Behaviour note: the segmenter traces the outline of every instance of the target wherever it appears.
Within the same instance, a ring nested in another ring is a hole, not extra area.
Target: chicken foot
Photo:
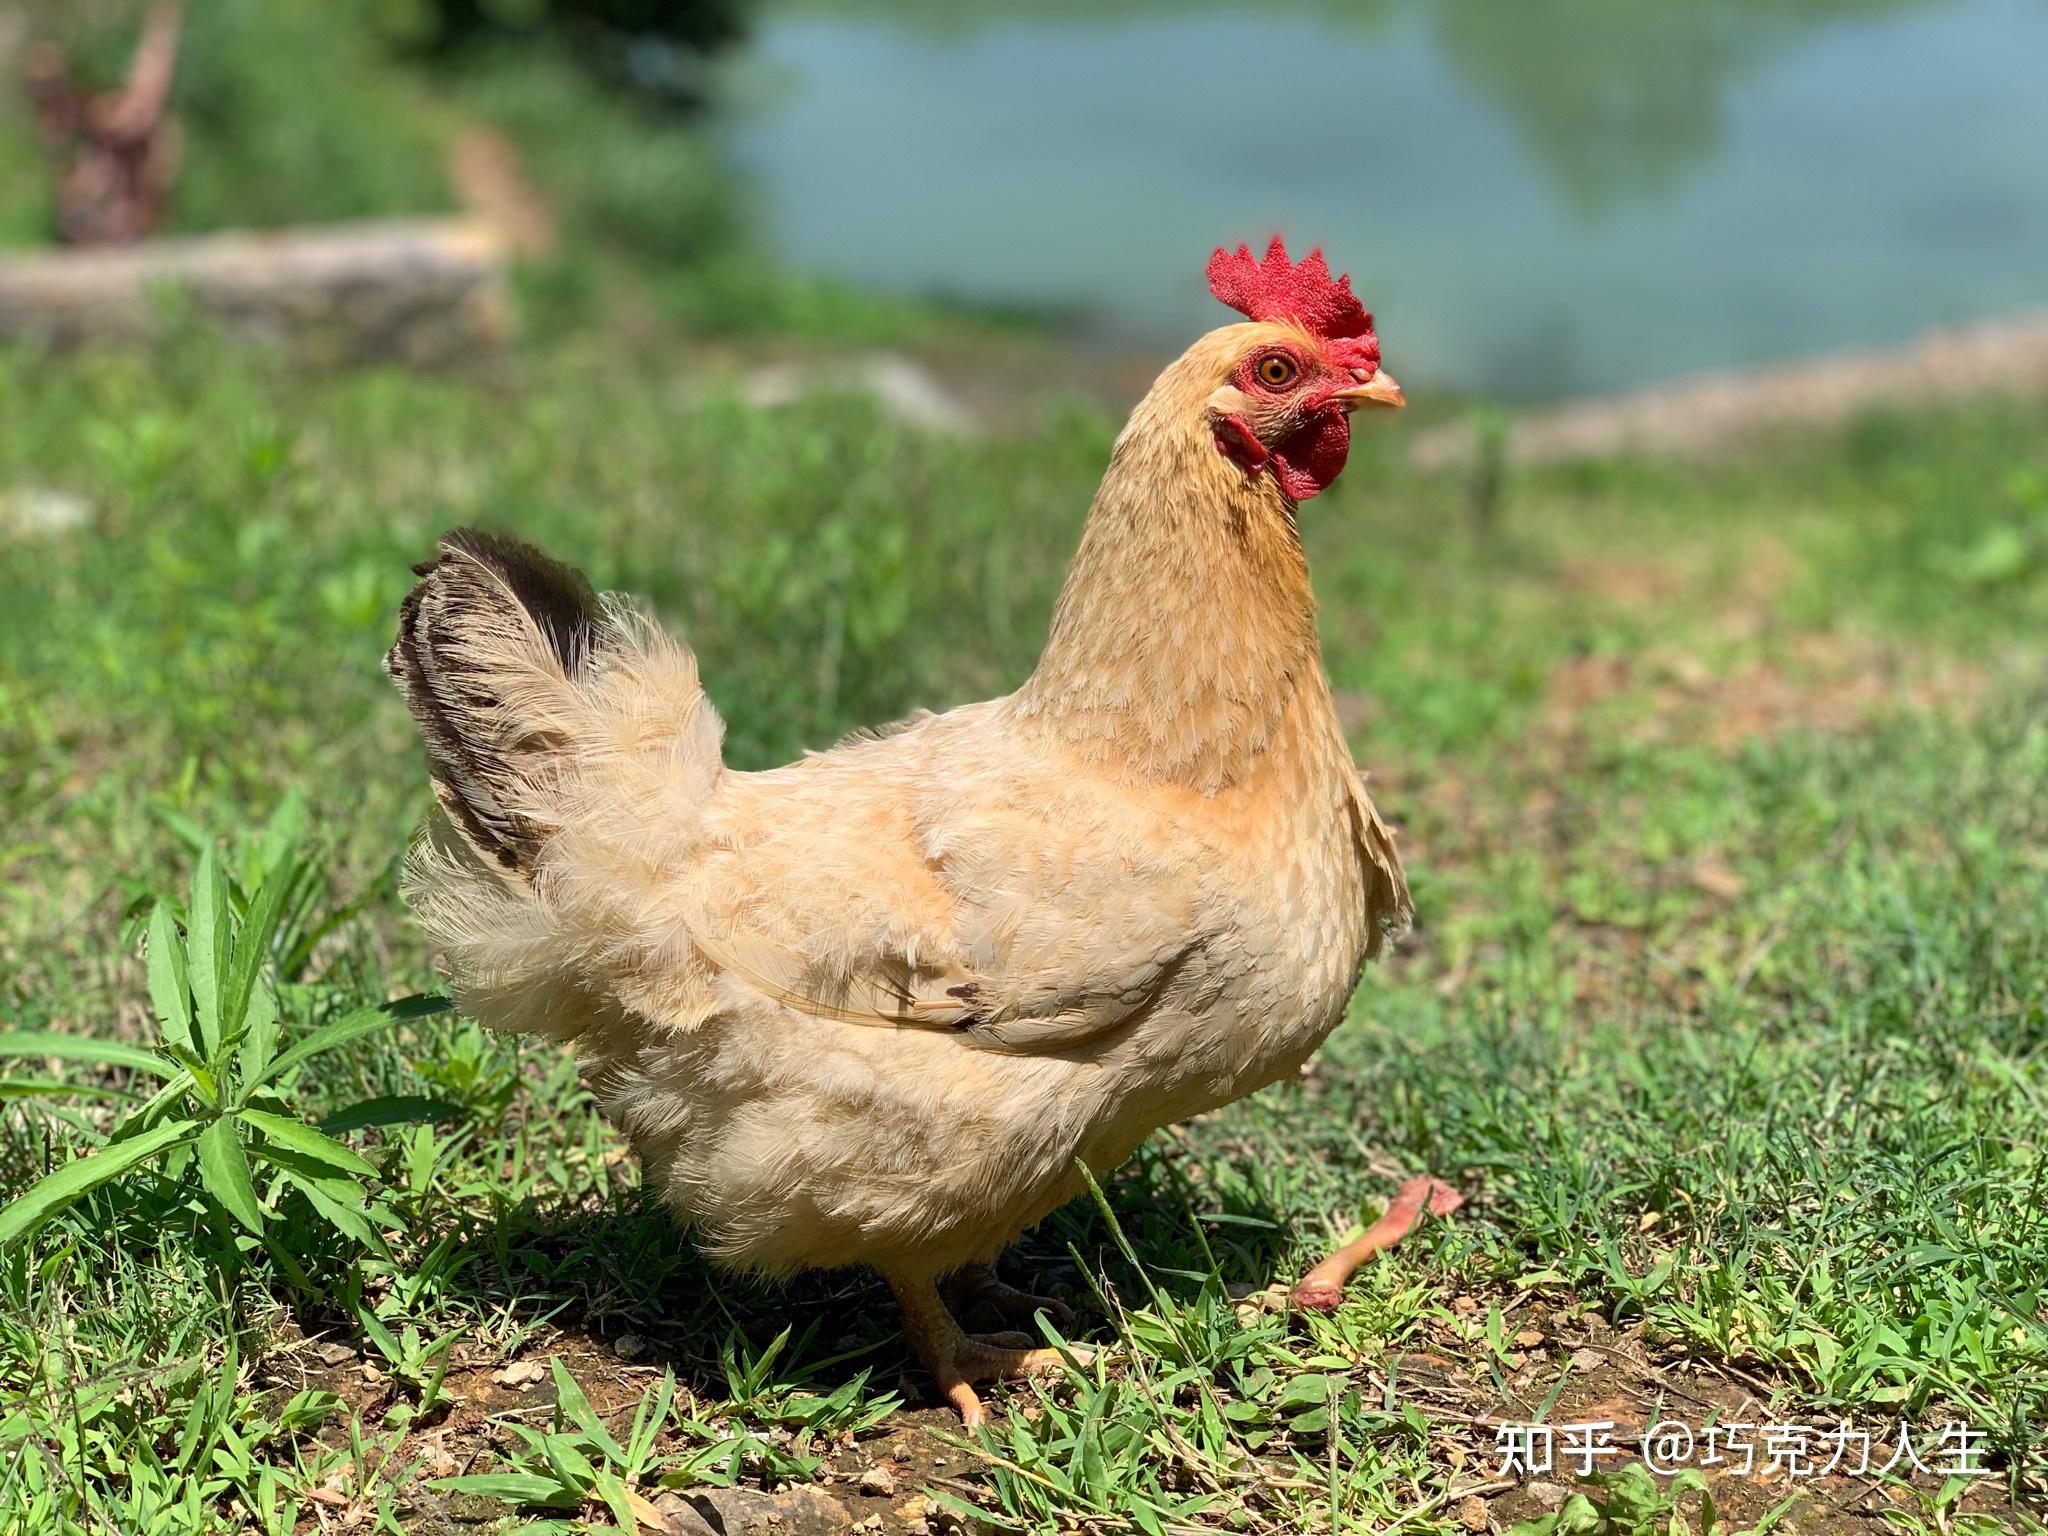
[[[1463,1204],[1463,1196],[1449,1184],[1431,1177],[1416,1177],[1403,1183],[1383,1215],[1359,1238],[1320,1262],[1297,1282],[1289,1298],[1295,1308],[1328,1313],[1337,1310],[1346,1282],[1361,1265],[1411,1235],[1422,1223],[1425,1213],[1445,1217]]]
[[[963,1266],[940,1284],[941,1295],[956,1317],[968,1315],[977,1305],[987,1308],[1004,1322],[1020,1326],[1030,1326],[1037,1312],[1043,1310],[1055,1326],[1064,1329],[1074,1323],[1074,1311],[1058,1299],[1033,1293],[1001,1281],[993,1264],[980,1262]]]
[[[974,1388],[976,1384],[1018,1379],[1041,1371],[1056,1370],[1064,1364],[1061,1353],[1053,1349],[1018,1347],[1029,1339],[1021,1334],[971,1335],[965,1333],[940,1297],[934,1280],[883,1274],[901,1310],[906,1336],[913,1352],[931,1374],[939,1390],[959,1414],[965,1427],[972,1428],[986,1421],[986,1409]],[[1090,1352],[1076,1349],[1075,1358],[1086,1361]]]

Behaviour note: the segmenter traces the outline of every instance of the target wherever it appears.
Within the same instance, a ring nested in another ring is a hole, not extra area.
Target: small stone
[[[347,1345],[337,1342],[328,1342],[318,1345],[315,1351],[316,1356],[322,1364],[331,1367],[339,1367],[354,1362],[357,1357],[354,1349]]]
[[[632,1362],[645,1358],[651,1351],[651,1346],[648,1340],[642,1336],[630,1332],[619,1336],[613,1343],[613,1349],[616,1356],[623,1361]]]
[[[693,1506],[679,1494],[671,1491],[664,1491],[651,1500],[651,1506],[664,1523],[663,1528],[665,1536],[716,1536],[715,1530]]]
[[[1514,1335],[1514,1344],[1523,1349],[1531,1349],[1542,1345],[1545,1341],[1545,1336],[1540,1330],[1532,1329],[1522,1329]]]
[[[1469,1496],[1457,1503],[1454,1512],[1457,1522],[1466,1531],[1476,1533],[1485,1532],[1489,1527],[1489,1517],[1485,1501],[1476,1496]]]
[[[1547,1508],[1555,1509],[1561,1507],[1567,1497],[1567,1490],[1561,1486],[1551,1483],[1538,1481],[1525,1484],[1525,1491],[1538,1503]]]
[[[816,364],[770,364],[755,370],[740,382],[741,394],[753,405],[772,408],[793,405],[818,387],[869,394],[885,415],[910,426],[951,435],[980,436],[983,425],[940,378],[915,360],[898,354],[885,353],[847,359],[822,369]]]
[[[548,1374],[546,1367],[538,1361],[524,1360],[511,1363],[494,1374],[492,1379],[500,1385],[517,1389],[522,1389],[540,1381]]]
[[[1466,1295],[1461,1295],[1453,1300],[1453,1310],[1462,1315],[1468,1315],[1477,1311],[1478,1305],[1476,1298]]]
[[[13,530],[32,535],[60,534],[88,524],[93,519],[93,506],[75,493],[53,488],[30,486],[0,497],[0,532]]]
[[[900,1464],[908,1464],[912,1458],[912,1451],[909,1443],[898,1441],[891,1454],[893,1460]]]
[[[459,1524],[478,1526],[497,1523],[511,1512],[504,1501],[489,1495],[467,1492],[450,1494],[445,1504],[449,1519]]]
[[[780,1536],[838,1536],[853,1529],[855,1523],[850,1509],[822,1489],[806,1484],[771,1493],[742,1488],[706,1488],[690,1494],[690,1501],[707,1524],[728,1536],[764,1536],[771,1531]]]
[[[895,1478],[886,1467],[872,1465],[860,1474],[859,1487],[862,1494],[871,1496],[889,1498],[896,1494]]]
[[[1227,1294],[1232,1302],[1234,1312],[1240,1321],[1248,1323],[1263,1315],[1283,1311],[1288,1303],[1289,1291],[1285,1286],[1274,1284],[1258,1287],[1242,1284],[1233,1284],[1227,1287]]]

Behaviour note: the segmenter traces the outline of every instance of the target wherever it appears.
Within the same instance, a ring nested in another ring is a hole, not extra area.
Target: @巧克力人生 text
[[[1588,1476],[1634,1453],[1651,1473],[1667,1476],[1692,1468],[1738,1476],[1810,1478],[1832,1475],[1871,1476],[1924,1474],[1945,1478],[1993,1475],[1984,1462],[1988,1431],[1957,1423],[1873,1431],[1841,1422],[1828,1426],[1773,1422],[1724,1422],[1695,1426],[1674,1420],[1658,1421],[1630,1442],[1616,1437],[1614,1420],[1555,1424],[1503,1423],[1492,1426],[1498,1476],[1537,1476],[1556,1472]]]

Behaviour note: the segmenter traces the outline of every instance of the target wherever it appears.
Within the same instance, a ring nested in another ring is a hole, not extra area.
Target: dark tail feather
[[[527,872],[550,829],[528,815],[533,770],[562,740],[549,726],[548,693],[585,682],[621,643],[618,627],[583,574],[518,540],[465,527],[443,535],[437,557],[415,568],[421,580],[402,605],[396,641],[384,661],[426,740],[437,799],[474,845],[508,869]]]

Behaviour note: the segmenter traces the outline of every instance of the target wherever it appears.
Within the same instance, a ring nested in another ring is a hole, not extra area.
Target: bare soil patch
[[[1838,635],[1813,633],[1791,637],[1773,656],[1754,659],[1718,675],[1681,649],[1657,649],[1635,656],[1589,656],[1566,662],[1549,679],[1542,733],[1567,751],[1586,749],[1588,736],[1603,732],[1637,744],[1698,741],[1724,753],[1797,729],[1839,733],[1855,730],[1887,710],[1925,711],[1966,704],[1984,690],[1984,672],[1943,658],[1907,655]],[[1607,711],[1618,700],[1634,705],[1621,720]]]
[[[1736,1531],[1753,1526],[1789,1500],[1778,1528],[1818,1536],[1874,1536],[1899,1530],[1887,1513],[1915,1508],[1915,1490],[1932,1497],[1944,1479],[1898,1462],[1912,1489],[1852,1471],[1861,1461],[1861,1445],[1853,1435],[1839,1466],[1827,1471],[1839,1414],[1794,1406],[1791,1384],[1733,1362],[1716,1361],[1646,1337],[1639,1324],[1616,1325],[1567,1297],[1523,1295],[1508,1297],[1459,1296],[1452,1309],[1480,1332],[1490,1304],[1502,1305],[1513,1350],[1502,1361],[1447,1328],[1428,1347],[1389,1356],[1374,1382],[1450,1425],[1445,1454],[1498,1486],[1481,1493],[1487,1522],[1467,1529],[1498,1531],[1557,1509],[1572,1492],[1587,1486],[1596,1504],[1603,1498],[1577,1475],[1587,1458],[1561,1455],[1572,1426],[1605,1426],[1582,1441],[1615,1447],[1590,1461],[1610,1478],[1632,1465],[1651,1472],[1661,1489],[1671,1489],[1673,1456],[1644,1443],[1654,1425],[1685,1425],[1696,1442],[1687,1462],[1704,1475],[1721,1519]],[[2013,1501],[2006,1469],[1987,1458],[1986,1471],[1948,1513],[1980,1513],[2005,1523],[2026,1509],[2038,1512],[2041,1489],[2029,1490],[2027,1506]],[[1502,1470],[1501,1425],[1550,1425],[1555,1465],[1550,1471]],[[1852,1423],[1855,1434],[1871,1434],[1870,1464],[1881,1468],[1899,1446],[1900,1425],[1869,1418]],[[1940,1414],[1910,1432],[1929,1466],[1942,1466]],[[1767,1437],[1771,1427],[1813,1431],[1814,1454],[1803,1462],[1787,1450],[1795,1436]],[[1733,1442],[1712,1453],[1700,1448],[1710,1424],[1751,1445],[1747,1461]],[[1690,1497],[1680,1507],[1698,1515]]]
[[[1745,1366],[1703,1358],[1557,1294],[1523,1293],[1448,1297],[1450,1323],[1353,1373],[1371,1400],[1415,1405],[1432,1425],[1432,1458],[1447,1471],[1441,1505],[1474,1536],[1542,1517],[1582,1490],[1598,1505],[1610,1497],[1565,1449],[1574,1425],[1602,1425],[1594,1467],[1610,1479],[1631,1466],[1652,1470],[1660,1489],[1672,1486],[1661,1461],[1646,1461],[1644,1435],[1673,1420],[1702,1437],[1708,1425],[1747,1426],[1759,1447],[1746,1470],[1735,1461],[1701,1466],[1724,1529],[1745,1530],[1780,1509],[1778,1529],[1813,1536],[1890,1536],[1900,1528],[1887,1514],[1908,1512],[1940,1488],[1940,1477],[1912,1470],[1909,1488],[1844,1469],[1822,1471],[1836,1416],[1796,1408],[1791,1384]],[[557,1403],[548,1363],[559,1358],[606,1421],[621,1428],[660,1380],[664,1361],[620,1358],[620,1342],[570,1327],[508,1362],[459,1348],[445,1384],[447,1404],[363,1468],[343,1467],[312,1492],[302,1532],[370,1530],[376,1505],[364,1485],[395,1481],[405,1530],[441,1536],[475,1536],[513,1512],[504,1501],[433,1489],[431,1480],[492,1469],[512,1444],[510,1422],[548,1429]],[[949,1410],[916,1404],[920,1380],[905,1380],[914,1401],[869,1432],[812,1448],[824,1460],[814,1483],[648,1491],[671,1536],[958,1536],[985,1528],[936,1503],[934,1489],[971,1504],[986,1501],[983,1456],[965,1443]],[[371,1425],[410,1395],[370,1362],[303,1340],[271,1358],[259,1381],[268,1390],[332,1390]],[[2015,1502],[2005,1467],[1991,1463],[1946,1514],[1978,1513],[2010,1527],[2046,1508],[2043,1490],[2028,1487]],[[1501,1425],[1550,1425],[1558,1453],[1549,1471],[1502,1470]],[[1765,1426],[1811,1427],[1818,1447],[1806,1475],[1771,1462],[1760,1447]],[[1872,1435],[1874,1463],[1883,1464],[1897,1444],[1898,1425],[1873,1419],[1853,1426]],[[1485,1320],[1494,1305],[1502,1308],[1513,1349],[1497,1358],[1485,1341]],[[1697,1522],[1696,1501],[1687,1494],[1678,1506]],[[996,1412],[1030,1411],[998,1398]],[[1246,1306],[1277,1304],[1263,1293]]]

